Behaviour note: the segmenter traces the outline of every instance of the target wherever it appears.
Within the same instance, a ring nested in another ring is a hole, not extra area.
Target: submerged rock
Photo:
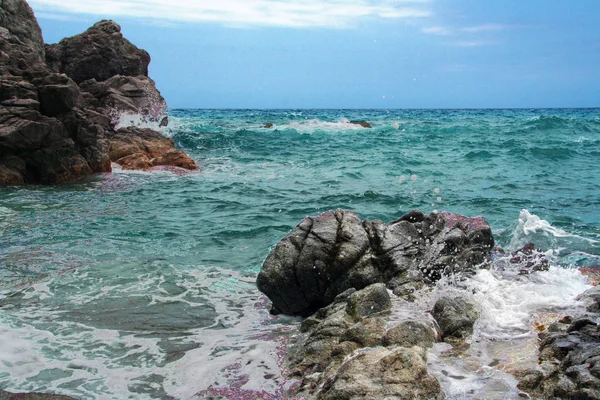
[[[433,213],[427,216],[418,211],[413,211],[387,224],[380,221],[361,220],[355,212],[343,210],[325,212],[317,217],[307,217],[285,237],[268,256],[257,278],[257,287],[269,297],[273,304],[272,312],[306,316],[331,303],[337,295],[351,288],[360,289],[375,283],[383,283],[397,295],[408,297],[423,284],[433,283],[444,275],[464,276],[474,273],[477,267],[489,261],[494,240],[489,226],[482,217],[471,218],[449,213]]]
[[[68,396],[51,394],[43,393],[14,393],[2,390],[0,390],[0,400],[76,400],[73,398]]]
[[[348,123],[361,126],[364,128],[372,128],[371,124],[369,122],[365,121],[361,121],[355,120],[357,121],[351,121]]]
[[[160,122],[167,105],[146,72],[150,58],[146,52],[137,48],[121,35],[119,25],[111,21],[101,21],[82,34],[66,39],[55,45],[44,46],[40,28],[31,9],[25,0],[5,0],[0,3],[0,184],[55,183],[75,180],[95,173],[111,171],[111,160],[109,156],[110,141],[116,136],[114,127],[120,113],[127,112],[143,115],[147,120]],[[170,139],[161,140],[155,139],[170,148],[158,154],[152,154],[147,164],[142,156],[127,164],[132,168],[147,169],[157,165],[169,165],[196,170],[196,164],[174,146]],[[140,132],[131,130],[127,132],[132,138]],[[146,142],[146,136],[137,142]]]

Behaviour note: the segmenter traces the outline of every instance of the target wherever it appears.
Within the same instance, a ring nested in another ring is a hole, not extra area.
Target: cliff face
[[[148,169],[160,165],[182,166],[188,169],[197,169],[196,164],[186,155],[175,148],[172,141],[153,131],[144,133],[143,143],[155,141],[161,146],[137,146],[130,155],[146,160],[142,164],[110,158],[112,142],[118,147],[123,140],[123,135],[129,135],[132,142],[138,141],[139,130],[131,129],[116,134],[114,123],[115,115],[124,112],[139,113],[157,121],[164,117],[166,103],[148,76],[149,54],[139,49],[122,36],[120,26],[112,21],[101,21],[82,34],[66,39],[55,45],[44,45],[40,28],[31,9],[25,0],[1,0],[0,5],[0,184],[53,183],[75,180],[95,173],[111,171],[111,161],[123,164],[123,168]],[[162,148],[162,153],[150,152],[146,149]]]

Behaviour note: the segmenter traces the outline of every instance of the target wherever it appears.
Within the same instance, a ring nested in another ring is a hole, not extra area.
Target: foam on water
[[[438,371],[445,388],[455,398],[472,389],[486,399],[495,393],[514,394],[514,381],[500,367],[502,353],[511,354],[513,348],[528,350],[535,335],[526,310],[540,317],[577,310],[571,295],[586,286],[577,273],[559,267],[600,265],[600,218],[596,172],[600,167],[593,141],[572,141],[583,136],[594,140],[600,132],[596,110],[170,110],[170,125],[162,131],[204,168],[202,172],[186,175],[121,171],[70,184],[47,187],[33,186],[0,188],[0,387],[10,390],[54,391],[80,398],[205,398],[225,392],[235,398],[277,398],[289,383],[281,376],[280,360],[283,342],[296,321],[272,318],[253,281],[270,249],[304,217],[337,208],[351,209],[365,218],[391,221],[415,207],[426,213],[440,208],[470,216],[483,215],[491,225],[498,244],[512,251],[531,240],[552,260],[552,270],[521,278],[500,255],[496,259],[497,269],[477,274],[470,291],[490,310],[475,329],[480,338],[463,362],[438,351],[439,363],[446,372]],[[396,321],[409,317],[428,319],[433,297],[397,312]],[[565,146],[573,150],[557,164],[551,153]],[[373,130],[350,124],[348,120],[368,120]],[[271,121],[275,129],[260,128]],[[132,124],[143,124],[136,115]]]
[[[435,300],[442,295],[451,295],[457,292],[472,298],[479,306],[480,316],[475,325],[469,348],[463,352],[456,352],[449,344],[437,343],[429,355],[428,363],[430,371],[438,378],[443,387],[448,399],[518,399],[520,391],[516,387],[517,381],[510,372],[522,368],[532,368],[537,364],[538,350],[537,329],[568,315],[576,317],[585,313],[584,304],[576,299],[579,294],[592,287],[589,280],[577,270],[551,265],[549,271],[539,271],[524,275],[520,274],[518,266],[511,266],[510,255],[495,257],[492,268],[479,270],[474,277],[461,284],[462,288],[458,289],[446,280],[441,281],[428,302],[430,308]],[[523,210],[519,218],[518,227],[514,232],[515,239],[521,239],[523,234],[540,233],[557,238],[574,236]],[[546,255],[553,255],[551,249]]]
[[[20,307],[0,303],[0,381],[18,391],[40,390],[70,394],[78,398],[122,398],[127,393],[135,393],[135,398],[190,398],[200,392],[223,388],[270,393],[282,392],[290,383],[281,373],[282,354],[286,332],[295,329],[295,320],[270,316],[266,308],[267,302],[254,290],[253,281],[234,273],[212,269],[208,272],[188,271],[176,284],[181,288],[176,296],[164,289],[173,286],[173,278],[162,275],[141,277],[136,285],[108,286],[99,282],[96,290],[76,292],[67,299],[75,315],[93,306],[117,297],[132,300],[144,293],[148,293],[147,307],[164,304],[183,303],[194,308],[207,307],[192,296],[196,292],[209,290],[219,297],[219,301],[211,302],[216,318],[209,326],[189,329],[163,328],[150,315],[142,321],[147,327],[133,323],[127,328],[113,329],[109,320],[105,329],[91,319],[74,316],[53,308],[51,300],[62,290],[51,281],[33,285],[20,295]],[[94,275],[74,272],[75,281],[98,280]],[[130,310],[133,321],[139,311],[134,307]],[[39,302],[48,302],[48,306],[39,306]]]

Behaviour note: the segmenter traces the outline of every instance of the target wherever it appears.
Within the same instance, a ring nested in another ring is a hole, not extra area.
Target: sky
[[[65,37],[81,33],[100,19],[112,19],[119,23],[126,38],[151,54],[150,74],[171,108],[501,108],[600,107],[600,0],[594,0],[270,0],[28,0],[35,12],[47,43],[54,43]]]

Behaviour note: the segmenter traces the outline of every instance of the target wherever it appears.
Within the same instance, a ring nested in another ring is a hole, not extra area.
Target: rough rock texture
[[[109,153],[111,161],[115,162],[120,165],[123,169],[146,170],[156,166],[167,165],[174,166],[190,170],[197,169],[196,163],[182,151],[174,148],[173,140],[163,136],[152,130],[133,127],[119,129],[114,136],[110,136],[110,149]]]
[[[150,62],[150,55],[145,51],[138,48],[121,35],[121,27],[113,21],[104,20],[95,24],[84,33],[62,40],[57,44],[45,45],[47,66],[54,72],[64,73],[71,77],[78,84],[89,79],[94,79],[98,81],[104,81],[116,75],[135,76],[148,76],[148,66]]]
[[[480,314],[476,304],[465,297],[458,296],[444,296],[435,303],[432,313],[440,328],[444,338],[451,337],[461,339],[469,337],[473,332],[473,328],[475,321],[479,318]]]
[[[291,374],[303,378],[298,389],[300,395],[313,395],[318,399],[369,399],[373,398],[400,399],[433,399],[444,398],[438,381],[426,372],[426,348],[432,346],[437,335],[432,326],[422,321],[407,320],[389,328],[386,318],[393,305],[384,284],[377,283],[358,291],[350,289],[337,296],[330,305],[321,309],[302,323],[301,329],[303,333],[292,348],[290,366]]]
[[[350,211],[339,210],[327,212],[317,217],[307,217],[285,237],[268,256],[257,279],[257,287],[269,297],[273,304],[272,312],[306,316],[331,303],[336,296],[350,288],[361,289],[374,283],[383,283],[397,295],[408,297],[424,283],[433,283],[443,275],[470,275],[480,265],[488,262],[494,242],[490,227],[482,217],[470,218],[445,212],[426,215],[418,211],[413,211],[387,224],[380,221],[361,220],[357,214]]]
[[[84,92],[92,95],[94,97],[87,97],[90,105],[107,109],[112,114],[126,112],[143,115],[150,121],[158,121],[165,117],[164,113],[167,107],[166,103],[164,99],[156,88],[153,80],[145,76],[129,76],[117,75],[99,83],[95,78],[81,82],[80,87]]]
[[[24,0],[3,0],[0,4],[0,76],[3,78],[7,76],[24,76],[30,79],[40,73],[45,73],[46,69],[44,59],[44,47],[41,30],[35,18],[32,10]]]
[[[114,127],[119,115],[125,111],[142,114],[152,121],[160,121],[167,106],[147,74],[149,56],[122,37],[119,26],[111,21],[102,21],[83,34],[64,40],[58,45],[47,46],[45,51],[40,28],[31,9],[25,0],[1,0],[0,5],[0,184],[57,183],[79,179],[94,173],[111,171],[110,142],[115,137],[120,141],[124,133],[132,135],[131,141],[142,131],[132,130],[115,133]],[[192,160],[174,147],[173,142],[155,132],[153,136],[145,133],[137,141],[144,144],[145,148],[162,149],[162,153],[153,150],[139,160],[128,165],[145,169],[157,165],[169,165],[190,169],[198,168]],[[50,68],[45,64],[48,59]]]
[[[577,300],[585,301],[587,311],[594,313],[600,313],[600,286],[595,286],[578,296]]]
[[[42,393],[12,393],[4,390],[0,390],[0,400],[74,400],[74,398],[66,396]]]
[[[590,318],[584,317],[575,320],[570,323],[555,322],[545,331],[540,334],[541,343],[540,345],[539,368],[519,371],[515,374],[520,381],[518,387],[535,398],[554,399],[600,399],[600,327],[593,320],[599,318],[598,314],[591,314]]]
[[[351,400],[374,399],[400,400],[425,399],[443,399],[444,395],[436,378],[428,374],[426,366],[425,349],[416,346],[411,348],[399,347],[392,349],[381,348],[356,354],[344,362],[335,375],[327,381],[317,398],[325,400]]]

